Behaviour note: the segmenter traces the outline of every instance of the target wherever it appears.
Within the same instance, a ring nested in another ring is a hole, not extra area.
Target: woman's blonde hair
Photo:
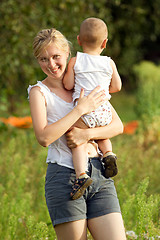
[[[65,52],[69,52],[69,55],[71,55],[71,43],[67,40],[63,34],[54,28],[50,28],[52,29],[44,29],[40,31],[34,39],[33,44],[33,51],[35,58],[38,58],[43,50],[51,43],[55,43],[58,48]]]

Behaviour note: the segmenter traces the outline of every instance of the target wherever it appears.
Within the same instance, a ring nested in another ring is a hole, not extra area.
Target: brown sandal
[[[71,195],[71,199],[74,200],[80,198],[84,193],[87,187],[88,187],[92,184],[93,180],[89,177],[85,178],[79,178],[75,180],[73,187],[73,189],[70,195]]]
[[[111,153],[108,153],[110,154],[106,154],[108,155],[104,157],[102,161],[104,163],[105,171],[105,176],[106,178],[113,177],[116,175],[117,175],[118,171],[117,165],[116,162],[117,158],[115,154]]]

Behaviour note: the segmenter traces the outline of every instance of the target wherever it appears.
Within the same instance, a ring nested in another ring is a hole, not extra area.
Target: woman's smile
[[[48,70],[49,70],[51,74],[53,74],[57,73],[60,68],[60,66],[59,66],[52,68],[48,68]]]

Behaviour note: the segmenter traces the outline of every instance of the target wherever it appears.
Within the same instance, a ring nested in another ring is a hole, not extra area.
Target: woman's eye
[[[60,55],[56,55],[55,54],[54,59],[56,59],[60,58]]]
[[[41,58],[40,61],[45,62],[48,60],[45,58]]]

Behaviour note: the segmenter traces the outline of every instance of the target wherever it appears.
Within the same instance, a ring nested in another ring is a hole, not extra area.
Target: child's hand
[[[100,87],[99,86],[95,88],[89,95],[84,97],[84,89],[81,89],[81,91],[77,106],[78,107],[79,107],[82,112],[82,115],[85,114],[89,113],[93,111],[99,107],[101,105],[107,100],[106,97],[106,96],[103,90],[101,91],[99,91]]]

